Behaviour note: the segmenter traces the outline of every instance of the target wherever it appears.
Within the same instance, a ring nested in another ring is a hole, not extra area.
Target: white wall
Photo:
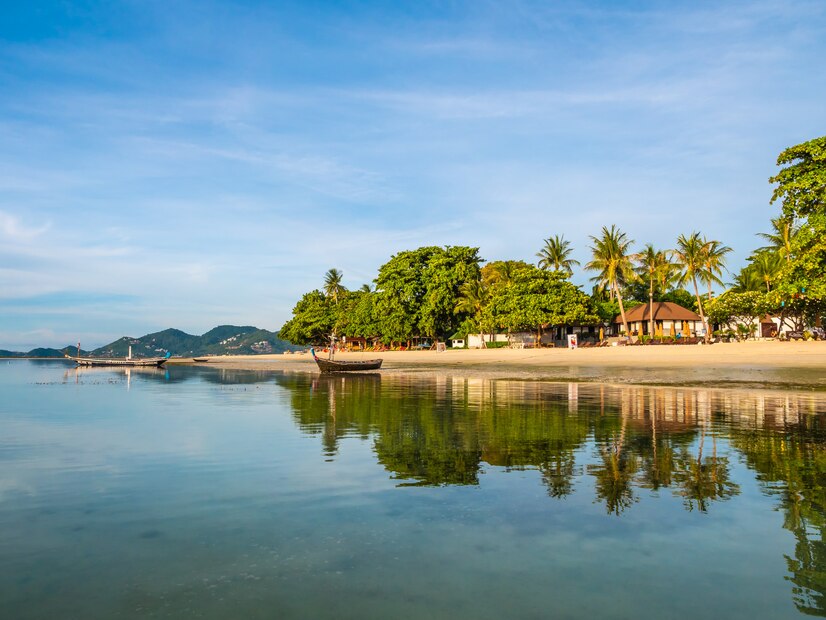
[[[483,337],[485,342],[508,342],[507,334],[482,334],[484,335],[476,334],[468,334],[468,339],[467,343],[469,348],[473,349],[482,347]]]

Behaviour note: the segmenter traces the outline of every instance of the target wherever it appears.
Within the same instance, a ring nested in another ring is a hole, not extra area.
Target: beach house
[[[703,335],[703,324],[700,316],[691,310],[672,302],[657,302],[653,304],[654,334],[666,337],[679,335],[684,337]],[[649,325],[651,313],[651,305],[646,303],[634,307],[626,311],[626,321],[628,325],[629,335],[649,335]],[[618,334],[624,329],[621,315],[617,315],[613,322],[614,333]]]

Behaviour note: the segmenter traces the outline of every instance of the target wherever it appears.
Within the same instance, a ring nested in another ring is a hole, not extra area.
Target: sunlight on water
[[[826,395],[813,392],[640,387],[397,375],[327,376],[173,367],[167,370],[90,369],[78,371],[62,363],[17,361],[0,365],[0,590],[4,617],[403,618],[630,618],[786,618],[826,614],[826,552],[822,541],[826,517]]]

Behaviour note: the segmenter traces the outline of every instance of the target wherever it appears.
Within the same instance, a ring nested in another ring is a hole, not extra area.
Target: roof
[[[659,321],[697,321],[701,320],[700,316],[696,313],[673,302],[654,302],[654,320]],[[646,303],[635,307],[629,310],[625,313],[627,322],[649,321],[650,317],[650,304]],[[622,318],[620,314],[612,321],[616,324],[622,324]]]

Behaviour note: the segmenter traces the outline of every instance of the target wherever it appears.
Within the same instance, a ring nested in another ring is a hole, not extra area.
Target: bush
[[[752,336],[753,331],[753,327],[748,325],[742,324],[737,324],[737,334],[740,340],[745,340]]]

